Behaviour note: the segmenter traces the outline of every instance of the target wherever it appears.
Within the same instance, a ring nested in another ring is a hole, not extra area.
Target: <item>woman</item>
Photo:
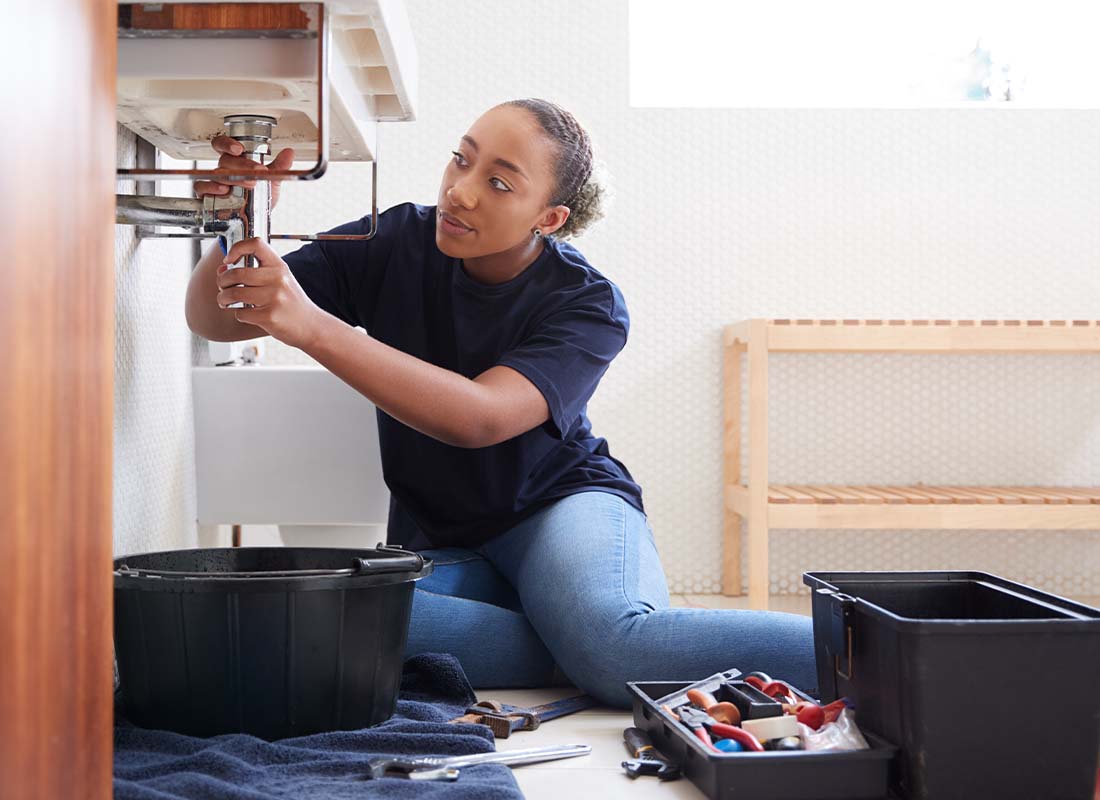
[[[506,102],[487,111],[461,137],[444,172],[436,207],[404,202],[382,213],[376,237],[360,242],[316,241],[281,259],[260,239],[241,241],[225,257],[214,247],[196,268],[187,293],[188,323],[197,334],[225,342],[269,334],[306,352],[376,404],[384,475],[391,494],[388,540],[422,552],[436,562],[434,574],[417,584],[406,655],[427,651],[453,652],[475,687],[523,687],[571,682],[610,706],[629,707],[627,680],[690,680],[733,667],[773,673],[811,691],[816,687],[810,618],[775,612],[670,608],[667,586],[637,483],[591,428],[584,409],[603,374],[626,342],[630,319],[620,290],[565,241],[600,217],[601,188],[593,176],[590,138],[570,113],[547,101],[531,99]],[[222,166],[253,170],[235,141],[216,139]],[[199,195],[229,192],[228,183],[195,182]],[[225,270],[248,252],[258,257],[258,269]],[[335,228],[336,233],[364,233],[370,217]],[[282,151],[272,166],[289,167],[293,153]],[[239,300],[253,308],[222,309]]]

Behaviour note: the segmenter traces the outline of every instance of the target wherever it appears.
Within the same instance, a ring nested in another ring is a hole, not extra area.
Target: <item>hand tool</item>
[[[714,721],[704,711],[697,709],[692,706],[688,705],[678,709],[678,718],[710,751],[719,752],[714,746],[703,720]]]
[[[735,741],[742,745],[745,750],[756,752],[763,751],[763,746],[755,736],[742,728],[721,724],[723,723],[714,723],[709,726],[709,730],[714,736]]]
[[[455,781],[459,776],[459,768],[484,764],[519,765],[587,755],[591,752],[591,746],[575,744],[505,751],[498,751],[450,757],[427,756],[423,757],[380,756],[368,760],[368,778],[375,779],[390,777],[407,778],[413,780],[442,780]]]
[[[678,709],[680,721],[688,727],[696,737],[706,745],[708,749],[717,752],[721,752],[714,746],[712,737],[733,739],[744,745],[747,750],[760,752],[764,749],[759,740],[751,733],[741,728],[718,722],[704,712],[689,706],[685,706]]]
[[[490,727],[495,737],[503,739],[509,737],[512,732],[536,730],[542,722],[589,708],[597,704],[594,698],[586,694],[575,696],[529,708],[524,708],[493,701],[481,701],[467,708],[463,716],[450,720],[451,723],[466,723],[483,724]]]
[[[707,713],[717,721],[731,725],[740,725],[742,720],[739,709],[733,704],[729,702],[720,702],[706,709]]]
[[[714,695],[709,692],[699,689],[691,689],[686,692],[688,701],[695,706],[704,710],[717,721],[733,725],[739,725],[742,717],[736,706],[728,702],[719,702]]]
[[[632,758],[621,763],[629,777],[635,778],[641,775],[655,775],[661,780],[675,780],[682,776],[679,767],[666,759],[655,747],[645,731],[635,727],[631,727],[624,730],[624,742]]]
[[[700,689],[691,689],[686,692],[687,700],[694,705],[705,710],[717,704],[718,702],[714,695],[707,691]]]
[[[654,759],[641,758],[621,761],[621,765],[628,776],[633,779],[640,776],[655,775],[661,780],[675,780],[682,776],[678,766],[672,765],[667,762]]]

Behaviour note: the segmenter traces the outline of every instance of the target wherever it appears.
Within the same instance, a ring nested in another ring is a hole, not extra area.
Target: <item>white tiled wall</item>
[[[190,385],[194,338],[184,319],[184,299],[191,268],[191,243],[181,240],[154,239],[138,240],[135,226],[117,225],[115,235],[116,287],[115,342],[113,503],[114,551],[115,555],[196,546],[194,446]],[[118,166],[134,166],[137,137],[120,125],[118,132]],[[183,183],[161,182],[161,193],[187,188]],[[134,182],[119,181],[119,193],[134,194]]]

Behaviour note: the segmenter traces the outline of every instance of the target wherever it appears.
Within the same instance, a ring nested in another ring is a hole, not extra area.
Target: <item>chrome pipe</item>
[[[138,225],[167,225],[192,228],[201,228],[204,223],[203,203],[201,199],[144,195],[116,195],[116,223]]]
[[[243,204],[240,216],[241,224],[231,226],[225,233],[227,250],[243,239],[258,238],[265,243],[269,241],[271,206],[271,181],[256,179],[252,189],[239,186],[233,186],[232,196],[241,200]],[[224,124],[228,131],[228,136],[238,141],[243,146],[243,156],[261,165],[265,164],[271,154],[270,142],[277,122],[274,117],[252,114],[238,114],[224,117]],[[258,267],[261,263],[250,253],[238,263],[229,265],[229,269]],[[226,308],[246,308],[251,306],[242,302],[230,303]]]
[[[231,195],[223,196],[208,195],[203,198],[170,197],[150,195],[120,195],[116,196],[116,224],[146,225],[150,226],[165,225],[189,228],[202,228],[208,232],[220,232],[227,229],[232,221],[239,216],[245,205],[244,197]]]

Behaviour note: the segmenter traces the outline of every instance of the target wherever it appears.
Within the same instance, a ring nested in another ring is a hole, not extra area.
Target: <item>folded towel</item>
[[[462,768],[458,781],[412,781],[402,778],[366,779],[368,759],[377,755],[462,755],[495,750],[494,736],[486,725],[447,724],[477,700],[457,659],[448,654],[425,653],[406,660],[395,716],[383,723],[362,730],[329,732],[270,742],[242,733],[200,738],[136,727],[123,718],[117,708],[114,735],[114,797],[118,800],[173,800],[199,798],[206,800],[263,800],[289,797],[298,800],[338,800],[369,797],[406,798],[438,797],[442,800],[511,800],[523,797],[508,766],[485,765]]]

